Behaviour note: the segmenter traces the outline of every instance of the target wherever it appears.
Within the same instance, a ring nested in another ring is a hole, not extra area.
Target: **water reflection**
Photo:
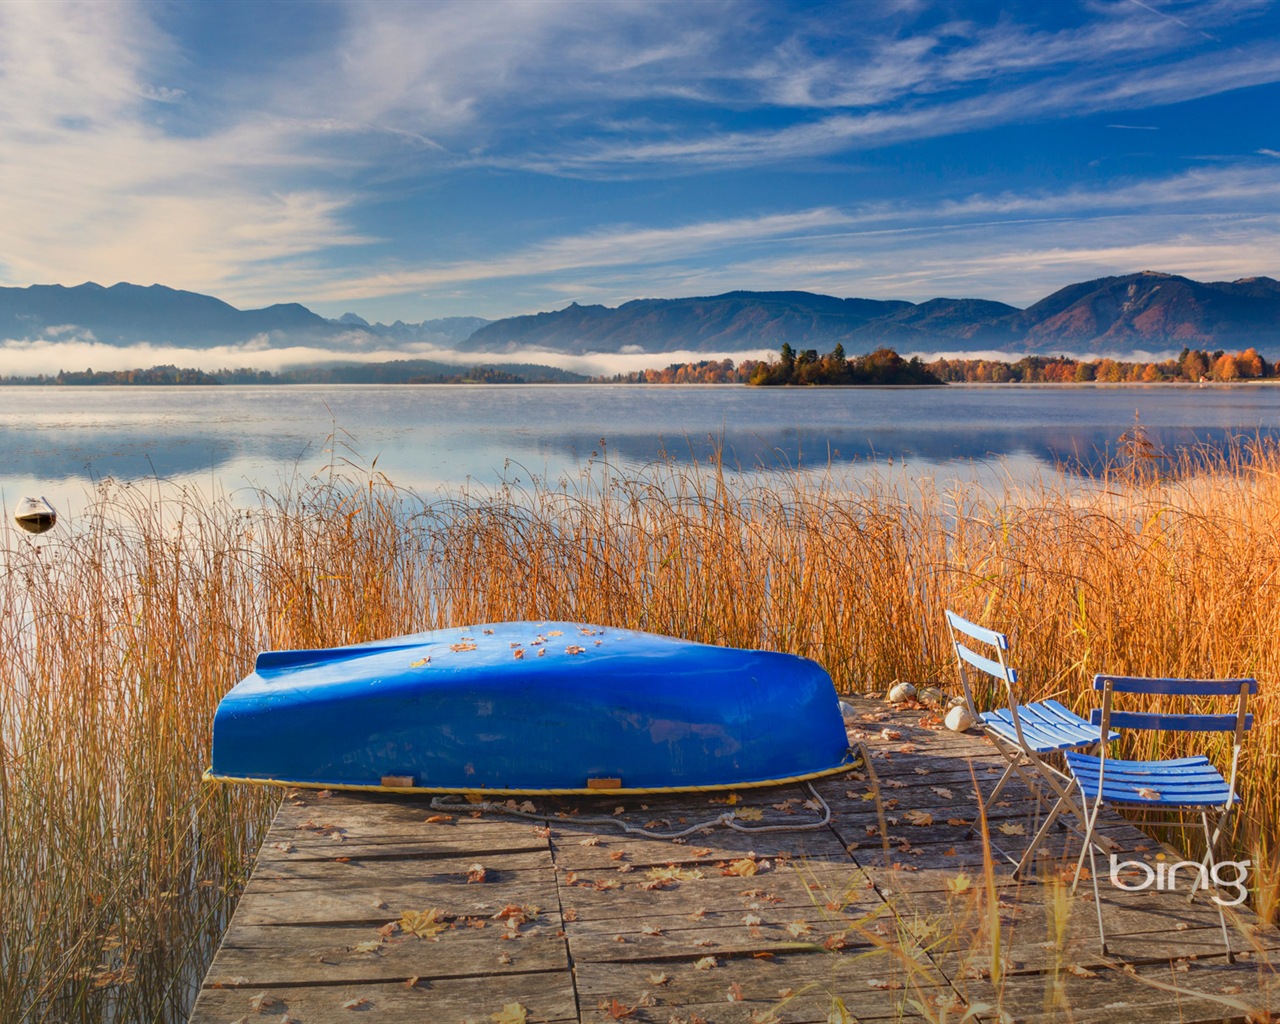
[[[223,488],[272,487],[284,478],[321,472],[346,460],[375,468],[403,486],[427,492],[472,481],[491,486],[515,474],[551,479],[576,476],[598,454],[621,469],[661,460],[708,462],[720,452],[727,470],[777,472],[805,469],[907,466],[915,473],[953,475],[978,466],[998,465],[1001,473],[1097,473],[1138,416],[1151,442],[1168,453],[1200,444],[1220,447],[1236,436],[1280,436],[1280,389],[1266,387],[1194,388],[951,387],[944,389],[781,389],[577,386],[248,388],[0,388],[0,498],[10,507],[26,493],[83,491],[99,480],[140,481],[158,478]]]

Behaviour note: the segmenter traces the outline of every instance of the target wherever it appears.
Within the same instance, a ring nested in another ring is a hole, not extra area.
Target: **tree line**
[[[784,342],[777,360],[704,360],[591,378],[592,383],[660,384],[847,385],[969,383],[1023,383],[1226,382],[1280,377],[1280,364],[1265,359],[1252,347],[1234,353],[1185,348],[1176,357],[1161,361],[1087,360],[1064,356],[1029,356],[1013,361],[979,358],[904,359],[890,347],[849,358],[840,344],[822,356],[814,349],[798,351]],[[0,376],[0,385],[284,385],[298,383],[524,383],[527,377],[496,366],[476,366],[456,373],[422,372],[411,362],[302,368],[277,372],[248,368],[222,369],[210,372],[166,364],[145,369],[62,371],[52,375]],[[566,384],[586,380],[563,370]]]
[[[737,364],[731,359],[698,361],[593,378],[593,382],[675,384],[689,383],[708,384],[731,383],[761,385],[993,383],[1084,383],[1223,382],[1280,377],[1280,363],[1269,362],[1252,347],[1235,353],[1184,348],[1176,357],[1156,362],[1107,359],[1084,360],[1066,356],[1027,356],[1015,361],[981,358],[939,358],[925,362],[916,357],[906,361],[892,349],[882,348],[863,356],[848,358],[840,344],[823,356],[812,349],[799,352],[784,343],[776,361],[745,360]]]

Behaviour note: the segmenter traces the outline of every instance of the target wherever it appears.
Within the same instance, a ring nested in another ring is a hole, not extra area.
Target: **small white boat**
[[[29,497],[22,499],[14,516],[16,523],[23,529],[29,532],[38,534],[48,531],[56,524],[57,513],[50,503],[43,496],[39,499]]]

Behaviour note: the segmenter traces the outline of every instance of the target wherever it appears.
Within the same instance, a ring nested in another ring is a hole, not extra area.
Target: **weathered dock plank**
[[[983,738],[940,731],[929,713],[865,701],[851,734],[872,750],[871,766],[806,787],[645,800],[511,801],[532,814],[515,817],[457,802],[443,808],[422,799],[300,792],[285,798],[191,1016],[192,1024],[246,1022],[575,1022],[625,1020],[662,1024],[826,1024],[830,1021],[957,1020],[971,1009],[973,1021],[1108,1022],[1123,1018],[1177,1021],[1258,1021],[1280,1010],[1280,934],[1244,912],[1231,914],[1236,965],[1224,957],[1216,911],[1203,894],[1189,902],[1185,892],[1126,892],[1104,883],[1104,906],[1114,957],[1099,954],[1090,883],[1073,895],[1060,879],[1073,868],[1080,838],[1069,829],[1054,830],[1038,863],[1038,880],[1015,880],[1004,856],[988,857],[977,810],[1003,765]],[[986,820],[987,840],[1015,859],[1034,833],[1041,805],[1015,780]],[[1170,852],[1125,821],[1108,817],[1104,831],[1130,859],[1151,859]],[[621,832],[614,822],[670,833],[729,815],[741,829],[787,826],[785,831],[737,831],[723,824],[675,840]],[[814,791],[830,806],[826,825]]]

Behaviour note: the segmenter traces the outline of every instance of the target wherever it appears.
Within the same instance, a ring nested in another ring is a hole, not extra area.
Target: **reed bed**
[[[649,630],[715,643],[780,649],[819,659],[844,691],[882,690],[893,679],[955,683],[942,612],[947,607],[1011,633],[1029,697],[1055,696],[1081,711],[1091,705],[1092,673],[1259,677],[1258,722],[1243,764],[1244,813],[1230,842],[1253,862],[1254,905],[1274,919],[1280,885],[1280,738],[1274,706],[1279,682],[1280,457],[1255,447],[1153,474],[1138,463],[1089,486],[1052,483],[997,493],[885,478],[849,482],[832,475],[727,476],[717,465],[660,464],[626,473],[597,461],[575,480],[537,481],[426,498],[399,490],[381,475],[339,458],[321,475],[282,484],[278,493],[211,497],[178,487],[102,485],[84,515],[35,540],[4,526],[0,540],[0,1021],[155,1021],[184,1019],[274,807],[268,791],[202,786],[214,706],[263,649],[335,645],[484,620],[568,618]]]

